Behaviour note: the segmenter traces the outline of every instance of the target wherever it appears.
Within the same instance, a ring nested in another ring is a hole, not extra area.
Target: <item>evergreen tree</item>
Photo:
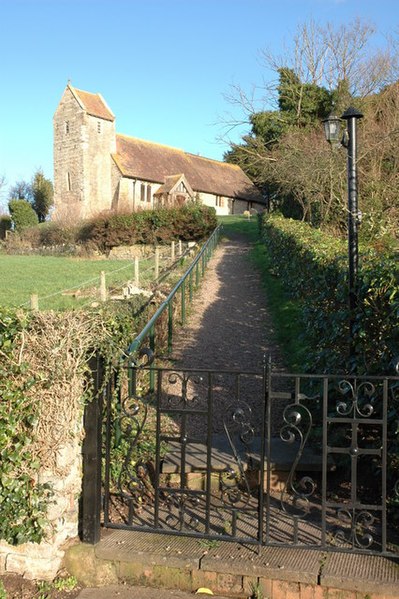
[[[45,177],[42,170],[38,169],[34,175],[31,186],[32,190],[32,205],[37,215],[40,222],[44,222],[49,213],[50,208],[53,204],[53,185],[51,181]]]

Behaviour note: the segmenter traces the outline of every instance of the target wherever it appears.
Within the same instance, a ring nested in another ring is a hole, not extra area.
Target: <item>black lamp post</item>
[[[341,118],[347,122],[347,127],[342,137],[341,134],[340,119],[332,114],[323,121],[326,139],[332,144],[337,144],[341,143],[347,150],[348,180],[348,247],[349,269],[349,292],[350,330],[350,357],[352,361],[355,356],[355,346],[354,342],[355,332],[355,314],[357,302],[357,283],[358,261],[358,225],[361,219],[361,214],[358,209],[357,190],[357,120],[363,117],[363,114],[351,106],[342,114]]]

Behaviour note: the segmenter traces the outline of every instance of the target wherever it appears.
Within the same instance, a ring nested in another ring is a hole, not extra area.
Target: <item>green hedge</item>
[[[217,225],[216,214],[213,208],[194,203],[178,208],[162,208],[121,215],[102,216],[92,219],[83,225],[77,235],[77,241],[81,243],[89,243],[96,246],[100,251],[106,251],[115,246],[143,243],[150,243],[154,244],[175,239],[180,239],[184,241],[202,239],[209,235]]]
[[[274,272],[281,279],[286,290],[301,303],[303,340],[307,350],[307,361],[303,368],[313,372],[340,372],[353,370],[354,364],[349,362],[349,331],[348,286],[347,275],[348,269],[347,244],[342,240],[331,236],[302,222],[275,215],[264,215],[262,225],[262,235],[269,252]],[[358,281],[357,312],[355,316],[355,353],[358,373],[377,374],[395,374],[394,366],[399,357],[399,286],[398,263],[393,256],[377,254],[374,250],[361,248]]]
[[[24,229],[38,224],[39,220],[37,215],[32,206],[27,200],[21,199],[11,199],[8,205],[11,217],[15,230],[20,231]]]
[[[217,226],[216,212],[213,208],[194,203],[177,208],[163,208],[126,214],[103,215],[93,218],[75,226],[66,226],[58,222],[48,222],[18,230],[19,235],[10,240],[6,247],[9,252],[19,253],[21,247],[37,249],[54,249],[59,252],[73,251],[78,244],[91,250],[98,250],[102,252],[108,252],[112,247],[144,243],[155,244],[178,239],[185,241],[196,241],[206,238]]]

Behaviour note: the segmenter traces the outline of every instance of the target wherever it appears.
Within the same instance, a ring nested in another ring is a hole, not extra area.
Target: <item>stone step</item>
[[[308,599],[399,599],[399,569],[397,560],[378,556],[344,553],[326,553],[316,549],[273,547],[258,547],[230,542],[207,542],[203,539],[125,530],[107,531],[104,537],[96,546],[77,544],[68,547],[64,564],[69,573],[77,578],[79,582],[89,587],[97,587],[97,595],[87,595],[109,599],[114,596],[106,585],[124,584],[126,589],[131,585],[141,585],[158,589],[158,597],[164,597],[163,588],[169,588],[194,594],[199,587],[208,587],[214,594],[243,599],[252,596],[254,589],[259,589],[269,599],[293,598]],[[87,596],[82,592],[82,599]]]
[[[212,472],[222,472],[229,469],[238,470],[237,455],[241,461],[244,470],[249,470],[259,469],[260,464],[261,444],[261,438],[257,436],[247,448],[242,442],[234,440],[234,450],[225,435],[213,435],[210,456],[210,463]],[[183,443],[179,441],[168,442],[169,450],[163,459],[162,472],[172,474],[181,472],[182,462],[184,455],[184,467],[186,473],[206,471],[208,466],[208,458],[207,445],[196,441]],[[276,437],[271,439],[270,448],[270,462],[265,456],[265,470],[269,464],[273,471],[290,472],[293,464],[297,457],[299,449],[299,443],[288,443]],[[305,446],[296,469],[297,471],[318,472],[322,471],[322,459],[321,452],[314,449],[310,446]],[[327,466],[330,471],[336,468],[331,456],[328,456]]]

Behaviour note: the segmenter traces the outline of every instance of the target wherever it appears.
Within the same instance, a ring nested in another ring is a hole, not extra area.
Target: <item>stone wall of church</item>
[[[116,165],[114,165],[115,172],[114,177],[115,186],[117,186],[117,200],[112,204],[118,212],[130,212],[140,210],[150,209],[154,207],[154,194],[160,188],[160,184],[137,179],[123,178],[119,179],[120,175]],[[258,211],[262,210],[263,206],[251,202],[234,199],[224,196],[218,196],[214,194],[200,192],[195,194],[196,198],[203,204],[215,208],[217,215],[241,214],[246,210],[253,208]]]
[[[83,145],[88,142],[85,138],[85,113],[79,106],[71,91],[67,88],[56,111],[53,119],[54,127],[54,202],[55,206],[54,217],[62,220],[67,219],[75,220],[81,216],[84,194],[83,186],[84,172]]]
[[[102,212],[111,210],[112,206],[113,190],[111,170],[111,154],[116,152],[115,122],[102,119],[86,114],[84,126],[83,158],[85,175],[83,185],[83,191],[85,210],[83,216],[86,218]]]
[[[67,88],[63,96],[54,116],[54,188],[55,218],[75,220],[89,217],[112,208],[112,200],[115,189],[111,175],[111,153],[116,153],[116,146],[115,123],[89,115],[82,109],[70,89]]]
[[[200,192],[198,195],[200,200],[204,205],[214,207],[216,210],[217,215],[226,215],[231,214],[230,209],[230,199],[224,196],[218,196],[214,194]]]
[[[118,188],[118,193],[117,212],[131,212],[141,210],[152,209],[154,206],[154,194],[162,184],[142,180],[122,177],[119,181]],[[117,177],[117,173],[115,173],[115,177]]]

